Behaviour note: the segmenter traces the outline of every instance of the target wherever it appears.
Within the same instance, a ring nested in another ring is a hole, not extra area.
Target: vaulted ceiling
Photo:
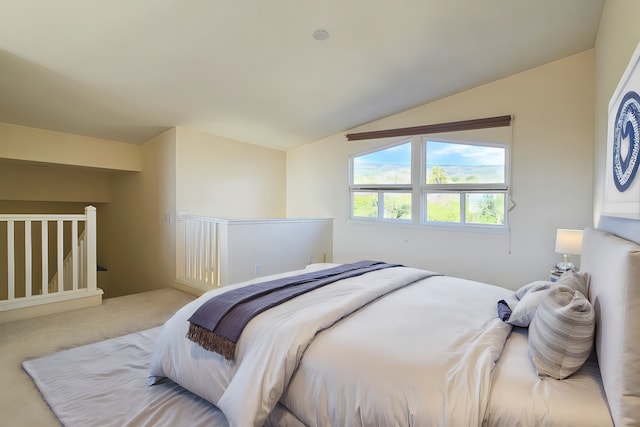
[[[232,139],[280,149],[288,149],[585,50],[594,46],[604,0],[184,0],[0,0],[0,122],[4,122],[141,144],[169,127],[186,126]],[[329,37],[320,41],[313,36],[317,30],[325,30]]]

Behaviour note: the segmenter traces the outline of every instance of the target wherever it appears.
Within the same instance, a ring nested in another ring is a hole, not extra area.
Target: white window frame
[[[351,155],[349,159],[349,178],[350,218],[355,220],[388,222],[410,224],[414,223],[416,210],[415,209],[416,199],[415,194],[415,189],[416,177],[414,173],[414,160],[415,156],[414,149],[415,141],[410,137],[404,137],[388,144]],[[353,184],[354,180],[354,162],[356,158],[402,145],[410,143],[411,151],[411,181],[407,184]],[[412,205],[411,219],[397,219],[384,217],[384,193],[411,193]],[[377,192],[378,196],[377,217],[368,217],[354,216],[354,193],[359,192]]]
[[[410,224],[447,229],[477,230],[487,232],[506,232],[508,228],[508,216],[511,186],[510,184],[511,164],[510,144],[505,142],[478,141],[459,138],[434,138],[427,135],[399,138],[388,144],[364,151],[352,154],[349,159],[349,218],[356,221],[363,221],[399,224]],[[427,184],[426,145],[427,141],[431,141],[490,147],[505,148],[505,183],[495,184]],[[356,158],[376,152],[384,150],[411,142],[411,184],[354,184],[354,162]],[[466,194],[477,193],[498,193],[505,194],[504,223],[499,225],[470,223],[465,223],[465,212]],[[427,194],[436,192],[456,193],[460,194],[460,222],[441,222],[427,221]],[[410,220],[402,219],[384,218],[384,194],[391,192],[410,192],[412,196],[412,211]],[[366,217],[354,216],[354,195],[358,192],[378,192],[378,208],[377,217]]]
[[[508,207],[510,199],[510,144],[502,142],[495,142],[433,137],[421,136],[420,183],[420,206],[421,224],[432,226],[471,229],[480,229],[500,231],[508,229]],[[505,183],[499,183],[442,184],[428,184],[426,171],[427,167],[426,150],[427,141],[455,144],[503,148],[505,152]],[[480,193],[484,194],[491,193],[504,194],[504,224],[483,224],[466,222],[466,195],[475,193]],[[439,222],[427,220],[427,194],[434,193],[452,193],[459,194],[460,200],[460,222]]]

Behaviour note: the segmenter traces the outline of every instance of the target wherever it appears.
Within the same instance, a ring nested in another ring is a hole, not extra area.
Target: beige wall
[[[291,217],[318,216],[334,217],[334,261],[343,262],[366,258],[375,258],[422,267],[449,274],[482,280],[515,289],[528,281],[545,279],[551,266],[560,259],[554,252],[555,229],[560,228],[582,228],[592,223],[593,117],[593,50],[585,52],[497,81],[349,131],[353,132],[400,127],[510,114],[514,115],[512,159],[512,177],[513,199],[518,204],[510,215],[511,235],[445,231],[419,226],[368,225],[349,220],[348,171],[348,156],[383,142],[347,143],[342,133],[287,152],[287,215]]]
[[[285,152],[235,141],[185,128],[179,127],[177,131],[176,177],[177,211],[185,211],[194,215],[202,215],[225,219],[254,218],[276,218],[285,216]]]
[[[3,123],[0,123],[0,159],[24,160],[32,162],[42,162],[52,164],[81,166],[104,169],[132,171],[140,170],[140,146],[96,138],[33,128]]]
[[[170,129],[141,146],[142,164],[141,171],[137,173],[122,173],[114,175],[112,181],[112,201],[99,213],[103,218],[109,231],[103,234],[101,243],[105,248],[105,254],[102,261],[109,271],[101,274],[99,285],[105,290],[105,297],[110,297],[172,286],[175,275],[175,230],[173,219],[175,204],[175,129]]]
[[[607,0],[604,7],[595,46],[595,106],[594,121],[595,125],[594,142],[594,223],[600,227],[640,242],[640,221],[634,221],[616,218],[601,217],[605,183],[608,113],[609,102],[627,66],[636,47],[640,41],[640,26],[637,21],[640,16],[640,1],[634,0]]]
[[[14,161],[0,160],[0,200],[25,201],[77,202],[90,203],[108,202],[111,196],[110,181],[111,172],[87,168],[21,161]],[[75,213],[83,213],[82,209]]]

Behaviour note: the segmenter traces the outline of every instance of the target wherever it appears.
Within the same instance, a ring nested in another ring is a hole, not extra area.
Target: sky
[[[505,162],[505,149],[497,147],[478,146],[443,142],[427,141],[427,157],[429,166],[437,165],[441,166],[446,165],[497,165],[504,166]],[[358,157],[358,161],[366,163],[375,163],[386,164],[393,163],[410,165],[411,149],[411,143],[405,143],[388,149],[379,151],[366,155]]]
[[[374,152],[357,158],[357,161],[364,163],[372,163],[387,164],[391,163],[404,164],[410,167],[411,161],[411,142],[399,145],[383,150]]]
[[[427,141],[427,161],[428,165],[498,165],[503,166],[505,162],[505,149],[497,147],[478,146]]]

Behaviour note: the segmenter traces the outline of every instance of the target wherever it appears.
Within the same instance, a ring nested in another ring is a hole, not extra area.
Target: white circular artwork
[[[613,176],[615,185],[619,192],[623,192],[629,188],[637,174],[640,163],[640,96],[634,91],[628,91],[620,102],[614,125],[613,140]]]

